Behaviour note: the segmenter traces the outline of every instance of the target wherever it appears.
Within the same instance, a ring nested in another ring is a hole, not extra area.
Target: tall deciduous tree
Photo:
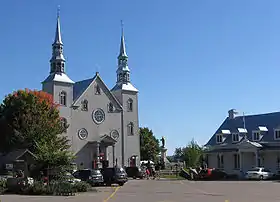
[[[202,164],[203,156],[203,151],[202,147],[199,146],[195,140],[192,140],[186,147],[176,148],[174,154],[174,156],[176,159],[184,161],[186,166],[189,167],[194,167],[199,166]]]
[[[156,161],[158,155],[160,151],[159,141],[153,134],[152,130],[146,127],[142,128],[140,128],[140,135],[141,141],[140,145],[141,159],[144,160],[149,160]]]
[[[8,152],[15,149],[23,148],[27,148],[38,155],[38,161],[45,165],[50,163],[54,165],[72,161],[73,155],[68,152],[69,146],[68,141],[65,136],[61,135],[67,128],[67,126],[62,124],[56,104],[54,104],[52,96],[42,91],[34,91],[26,89],[27,90],[19,90],[5,97],[4,101],[0,106],[0,136],[1,140],[0,145],[2,152]]]

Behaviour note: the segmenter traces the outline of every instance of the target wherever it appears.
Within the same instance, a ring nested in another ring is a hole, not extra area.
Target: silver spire
[[[57,13],[57,19],[56,30],[55,35],[54,42],[52,45],[52,57],[50,61],[51,65],[51,73],[64,73],[65,71],[65,59],[63,53],[63,45],[61,37],[60,20],[60,9],[58,6]]]
[[[61,37],[60,24],[60,6],[58,6],[57,11],[57,20],[56,31],[55,35],[54,44],[63,44],[62,41]]]
[[[126,53],[125,43],[124,34],[124,27],[122,19],[121,21],[121,39],[120,50],[119,57],[128,57]]]

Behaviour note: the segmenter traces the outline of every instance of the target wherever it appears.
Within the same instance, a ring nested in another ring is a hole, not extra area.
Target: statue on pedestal
[[[161,140],[162,144],[162,148],[165,148],[165,138],[162,136]]]

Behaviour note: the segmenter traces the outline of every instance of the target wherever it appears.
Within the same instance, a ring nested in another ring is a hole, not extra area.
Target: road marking
[[[116,187],[114,191],[109,197],[104,200],[103,201],[103,202],[107,202],[112,198],[113,198],[116,193],[118,190],[119,188],[120,190],[120,187]]]
[[[225,202],[229,202],[229,200],[225,200]]]

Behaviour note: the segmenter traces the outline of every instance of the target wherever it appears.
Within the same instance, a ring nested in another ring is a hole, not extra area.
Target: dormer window
[[[128,99],[127,103],[128,105],[128,111],[131,112],[133,111],[133,100],[132,99]]]
[[[96,95],[100,95],[101,94],[101,90],[99,85],[96,85],[95,88],[95,93]]]
[[[259,141],[260,139],[260,132],[258,131],[253,131],[252,136],[253,141]]]
[[[82,110],[84,111],[88,111],[88,101],[87,100],[83,100],[82,103]]]
[[[222,134],[217,134],[216,137],[216,142],[218,143],[222,143],[223,142],[223,138]]]
[[[239,134],[237,133],[233,133],[232,136],[232,141],[234,142],[238,142],[239,140]]]
[[[275,140],[280,140],[280,129],[275,129],[274,132],[274,136]]]
[[[59,100],[60,105],[65,106],[66,106],[66,101],[67,95],[65,91],[62,91],[60,94],[60,102]]]
[[[108,105],[108,112],[112,113],[114,111],[114,107],[112,103],[110,102]]]

